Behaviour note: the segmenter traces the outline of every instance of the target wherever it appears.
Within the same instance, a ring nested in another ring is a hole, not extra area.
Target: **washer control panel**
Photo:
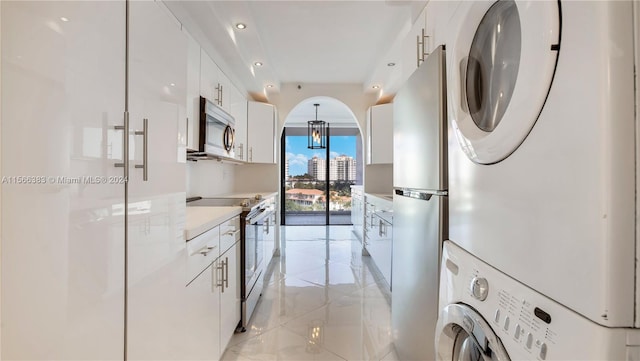
[[[522,285],[502,282],[482,268],[477,267],[466,268],[466,274],[462,277],[468,281],[467,295],[476,301],[478,308],[491,310],[485,316],[498,336],[503,340],[507,339],[519,346],[528,359],[546,361],[550,349],[556,345],[557,339],[553,326],[553,319],[551,314],[542,306],[525,295],[529,294],[522,291]],[[461,267],[460,273],[465,272],[461,269],[467,267]]]
[[[522,297],[518,297],[503,288],[497,291],[498,306],[495,309],[493,321],[496,330],[501,330],[509,335],[511,339],[517,343],[529,353],[533,359],[546,360],[549,347],[555,345],[555,333],[551,327],[551,316],[543,310]]]

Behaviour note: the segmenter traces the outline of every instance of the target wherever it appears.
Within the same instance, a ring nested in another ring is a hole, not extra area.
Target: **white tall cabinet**
[[[122,161],[122,131],[113,128],[123,124],[125,93],[125,3],[116,1],[94,2],[48,2],[2,1],[1,39],[2,53],[2,175],[6,177],[2,183],[2,333],[2,359],[61,359],[122,359],[124,347],[124,226],[125,188],[121,181],[124,170],[113,165]],[[104,182],[91,184],[91,179]]]
[[[184,260],[185,242],[183,236],[185,209],[186,160],[184,153],[181,120],[185,119],[187,67],[187,40],[178,23],[167,14],[161,2],[147,1],[130,1],[129,6],[129,74],[128,85],[130,133],[130,157],[128,207],[128,293],[127,354],[129,359],[153,359],[180,358],[185,328],[169,326],[179,325],[183,317],[184,275],[186,266]],[[143,131],[145,118],[147,123],[146,135],[135,135],[134,131]],[[144,177],[145,168],[136,168],[139,164],[147,168],[147,180]]]
[[[4,177],[2,187],[2,359],[124,359],[126,346],[128,359],[180,358],[185,336],[178,333],[184,318],[178,306],[184,290],[184,261],[185,243],[183,239],[185,184],[184,150],[186,139],[181,122],[185,117],[186,41],[177,24],[158,1],[130,2],[129,78],[126,82],[126,3],[122,1],[96,2],[54,2],[2,1],[2,12],[2,173]],[[130,145],[128,195],[125,191],[123,160],[125,132]],[[130,129],[123,129],[127,98],[129,107]],[[146,164],[149,180],[143,180],[143,169],[134,166]],[[143,119],[149,119],[145,137]],[[125,324],[125,306],[129,317]]]

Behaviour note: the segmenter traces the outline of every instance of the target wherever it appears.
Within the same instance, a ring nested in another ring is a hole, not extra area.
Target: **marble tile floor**
[[[390,295],[385,282],[376,268],[371,266],[369,257],[362,255],[361,244],[353,234],[351,226],[283,226],[281,230],[281,256],[274,258],[265,276],[265,288],[246,332],[234,335],[222,359],[226,361],[237,360],[377,360],[392,361],[397,360],[392,346],[390,310]]]

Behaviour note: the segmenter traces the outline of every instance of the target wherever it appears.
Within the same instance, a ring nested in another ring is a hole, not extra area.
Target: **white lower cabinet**
[[[240,320],[240,250],[239,233],[240,227],[239,216],[228,220],[187,242],[187,283],[183,307],[186,320],[179,326],[184,333],[183,340],[184,346],[176,359],[195,360],[218,360],[224,352]]]
[[[382,198],[366,194],[364,205],[364,240],[363,245],[372,260],[390,287],[392,287],[392,246],[393,242],[392,231],[392,213],[389,213],[393,206],[393,203]]]
[[[229,342],[241,318],[240,309],[241,305],[240,292],[240,274],[239,270],[240,264],[240,251],[239,247],[240,243],[236,242],[231,248],[221,255],[218,261],[218,267],[221,277],[219,286],[220,292],[220,336],[221,356]]]
[[[185,351],[183,360],[218,360],[221,354],[220,337],[220,328],[216,326],[220,319],[220,297],[216,281],[218,270],[215,263],[211,263],[186,288],[185,321],[189,326],[189,333],[185,340]]]
[[[354,231],[359,240],[362,241],[363,239],[364,217],[364,197],[362,189],[362,186],[352,186],[351,189],[352,200],[351,203],[351,219]]]

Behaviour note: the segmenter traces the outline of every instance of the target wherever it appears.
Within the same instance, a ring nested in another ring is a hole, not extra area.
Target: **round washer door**
[[[441,311],[436,328],[436,356],[438,361],[510,361],[510,358],[501,342],[485,320],[472,308],[463,304],[450,304]]]
[[[523,1],[505,0],[501,1],[482,1],[462,2],[456,14],[459,26],[448,47],[448,91],[449,115],[453,130],[462,149],[473,162],[484,164],[492,164],[507,158],[522,144],[534,125],[545,103],[554,75],[560,40],[560,17],[558,3],[554,1]]]

